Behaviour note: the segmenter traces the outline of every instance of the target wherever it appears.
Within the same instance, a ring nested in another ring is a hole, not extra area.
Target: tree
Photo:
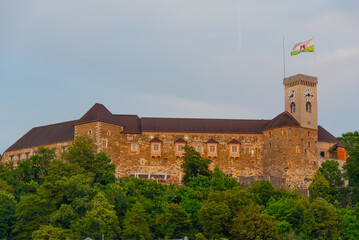
[[[322,171],[317,170],[314,175],[314,177],[308,189],[309,191],[310,196],[310,200],[313,200],[319,197],[324,199],[327,201],[329,201],[331,199],[329,182],[324,178],[321,172]]]
[[[67,230],[60,228],[54,227],[51,225],[41,225],[39,229],[39,230],[34,231],[32,235],[32,239],[35,240],[51,239],[52,240],[69,240],[74,239],[73,233],[69,230]]]
[[[189,183],[191,179],[197,177],[195,176],[201,175],[210,177],[212,173],[209,169],[209,165],[211,162],[209,159],[203,158],[201,156],[195,149],[194,147],[185,146],[184,149],[185,151],[184,158],[183,162],[181,166],[183,170],[184,174],[183,181],[185,184]]]
[[[268,181],[260,181],[252,184],[248,189],[248,191],[254,194],[254,201],[259,205],[266,206],[271,197],[275,195],[275,190],[271,183]]]
[[[14,196],[10,193],[0,190],[0,239],[10,239],[10,235],[12,230],[13,225],[16,219],[15,217],[16,203]]]
[[[304,220],[302,229],[299,235],[301,237],[304,239],[323,239],[323,240],[327,239],[329,240],[340,239],[340,226],[341,226],[339,217],[336,213],[334,207],[328,203],[322,200],[314,200],[310,205],[308,209],[304,213]]]
[[[319,170],[322,174],[324,178],[328,181],[330,189],[330,194],[332,197],[330,201],[333,202],[337,200],[339,201],[341,200],[345,200],[346,194],[346,190],[344,186],[344,178],[343,174],[339,168],[339,163],[335,160],[325,160],[327,161],[323,162]]]
[[[151,238],[151,234],[150,229],[148,223],[148,217],[143,206],[140,202],[136,202],[133,206],[131,210],[127,212],[125,216],[123,228],[124,228],[122,238],[125,239],[147,239]]]
[[[95,182],[105,185],[116,181],[115,174],[115,165],[110,163],[111,160],[105,153],[101,152],[96,154],[97,147],[93,141],[93,140],[88,137],[76,137],[73,142],[69,146],[67,151],[63,153],[62,158],[72,164],[76,164],[87,171],[95,174]]]
[[[234,188],[240,188],[240,185],[235,178],[226,176],[224,172],[217,166],[216,166],[213,173],[210,184],[211,184],[211,188],[215,191],[221,191]]]
[[[230,232],[233,239],[253,240],[256,239],[279,239],[277,225],[275,218],[266,214],[260,214],[260,207],[252,204],[242,211],[236,213],[235,217],[233,220],[234,223]]]
[[[216,239],[227,236],[230,227],[231,219],[232,214],[229,208],[224,202],[218,203],[212,201],[204,203],[198,213],[200,222],[202,226],[203,231],[206,235],[212,239]]]
[[[344,134],[339,138],[345,145],[349,155],[349,157],[343,167],[346,173],[348,178],[349,184],[348,184],[351,189],[352,193],[351,198],[353,202],[354,203],[355,203],[359,202],[359,131],[354,131],[356,132],[349,132]]]
[[[119,221],[115,212],[112,205],[110,205],[105,197],[102,193],[98,193],[91,202],[91,209],[87,211],[83,218],[74,223],[72,228],[75,232],[79,233],[84,238],[89,236],[96,239],[100,239],[103,234],[107,239],[115,239],[120,234],[120,230]]]
[[[161,225],[164,232],[165,238],[166,239],[171,238],[179,239],[177,238],[182,238],[189,235],[191,228],[191,221],[188,214],[186,212],[180,205],[174,203],[170,203],[167,207],[166,211],[157,219],[157,224]]]

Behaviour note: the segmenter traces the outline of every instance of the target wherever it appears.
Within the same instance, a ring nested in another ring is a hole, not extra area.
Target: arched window
[[[288,129],[288,134],[291,134],[292,132],[291,128]]]
[[[312,113],[311,112],[311,103],[310,102],[306,102],[306,112]]]
[[[291,113],[295,113],[295,104],[293,101],[290,105],[290,109]]]

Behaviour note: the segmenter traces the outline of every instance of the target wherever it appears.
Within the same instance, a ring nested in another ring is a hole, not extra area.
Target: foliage
[[[271,183],[268,181],[258,181],[260,182],[256,182],[249,187],[248,190],[250,192],[254,194],[254,201],[258,204],[264,206],[266,206],[271,197],[275,194],[275,190]]]
[[[306,210],[304,214],[304,221],[303,225],[302,230],[299,236],[305,239],[340,239],[340,226],[341,228],[340,218],[336,212],[333,206],[324,201],[320,200],[314,200]]]
[[[279,239],[277,224],[275,218],[266,214],[260,214],[260,207],[252,204],[246,208],[242,211],[236,213],[235,217],[233,220],[233,226],[230,232],[233,239],[241,239],[245,240],[258,239]]]
[[[184,158],[183,162],[181,166],[184,172],[183,183],[187,184],[191,179],[196,177],[199,175],[210,177],[212,174],[210,170],[209,169],[210,160],[205,158],[202,158],[200,154],[196,151],[194,147],[186,146],[184,148],[185,151]]]
[[[338,161],[334,160],[325,160],[327,161],[323,162],[319,170],[322,174],[324,178],[328,181],[330,189],[329,194],[331,197],[330,202],[334,202],[337,200],[345,200],[346,196],[346,189],[344,185],[344,176],[340,169],[339,170],[339,165]]]
[[[74,239],[74,237],[71,231],[55,227],[54,227],[51,225],[41,225],[39,229],[39,230],[34,231],[32,235],[32,239],[35,240],[51,239],[52,240],[69,240]]]
[[[151,235],[150,229],[148,223],[148,217],[143,206],[140,202],[136,202],[133,206],[131,210],[127,212],[124,221],[123,239],[148,239],[152,236]]]
[[[14,197],[11,193],[0,190],[0,239],[8,239],[10,238],[13,225],[16,219],[15,218],[16,202]]]
[[[331,193],[329,183],[324,177],[321,172],[322,171],[317,170],[314,175],[312,182],[309,187],[310,200],[313,200],[317,198],[322,198],[328,201],[333,197],[329,194]]]

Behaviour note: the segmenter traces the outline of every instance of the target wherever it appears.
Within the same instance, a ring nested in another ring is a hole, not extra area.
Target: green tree
[[[76,164],[87,171],[95,174],[95,182],[105,185],[116,181],[115,174],[115,165],[110,163],[111,160],[105,153],[101,152],[96,154],[97,148],[93,140],[88,137],[76,137],[73,142],[69,146],[67,151],[62,154],[62,158],[72,164]]]
[[[275,195],[276,192],[274,188],[270,182],[268,181],[257,181],[259,182],[255,182],[247,189],[248,191],[249,192],[254,194],[254,201],[259,205],[266,206],[271,197]]]
[[[260,207],[252,204],[242,211],[238,212],[233,220],[233,226],[230,232],[233,239],[253,240],[256,239],[279,239],[277,224],[275,218],[266,214],[260,214]]]
[[[339,212],[342,217],[343,223],[344,223],[342,229],[342,239],[345,240],[354,240],[359,239],[359,221],[357,213],[352,209],[348,208],[341,208],[339,211]]]
[[[340,219],[333,206],[326,202],[322,200],[314,200],[310,205],[308,209],[304,213],[304,220],[302,229],[299,235],[301,237],[304,239],[319,239],[323,240],[328,239],[328,240],[341,239],[340,234],[340,230],[341,226]]]
[[[52,240],[70,240],[74,239],[73,233],[69,230],[67,230],[60,228],[54,227],[51,225],[41,225],[39,229],[39,230],[34,231],[32,235],[32,239],[35,240],[51,239]]]
[[[123,230],[123,234],[122,238],[125,239],[147,239],[151,238],[151,233],[148,222],[148,217],[143,206],[140,202],[136,202],[133,206],[131,210],[126,213],[124,221]]]
[[[328,201],[331,199],[329,182],[325,179],[321,172],[322,171],[317,170],[314,175],[314,177],[308,189],[309,190],[310,198],[311,202],[314,199],[319,198],[317,197],[322,198]]]
[[[195,149],[194,147],[185,146],[184,150],[185,150],[184,158],[183,162],[181,166],[183,170],[184,174],[183,181],[185,184],[189,183],[192,178],[194,178],[199,175],[207,176],[211,177],[212,173],[209,169],[209,165],[211,162],[209,159],[203,158],[201,156]]]
[[[208,237],[212,239],[216,239],[227,236],[230,227],[232,214],[229,208],[224,202],[218,203],[212,201],[204,203],[198,213],[200,222],[202,226],[203,231],[206,235]]]
[[[332,202],[336,201],[345,200],[346,196],[346,190],[344,184],[345,184],[344,180],[344,176],[340,169],[339,168],[339,163],[335,160],[325,160],[327,161],[323,162],[319,170],[322,174],[324,178],[328,181],[330,189],[330,195],[332,196],[331,201]]]
[[[217,191],[221,191],[234,188],[240,188],[240,185],[235,178],[226,176],[224,172],[217,166],[215,168],[210,182],[212,190]]]
[[[31,239],[32,232],[39,229],[40,226],[48,224],[49,216],[49,206],[46,200],[35,194],[31,194],[29,195],[21,196],[21,199],[16,210],[16,214],[15,215],[17,220],[14,225],[13,233],[14,235],[13,239]]]
[[[105,197],[102,193],[98,193],[91,202],[91,209],[87,211],[83,218],[79,219],[78,221],[73,224],[72,229],[84,238],[89,236],[96,239],[100,239],[103,234],[107,239],[115,239],[120,234],[120,230],[119,221],[117,216],[114,210],[112,205],[110,205]]]
[[[13,225],[16,219],[15,217],[16,203],[14,196],[10,193],[0,190],[0,239],[10,239],[10,237]]]
[[[182,238],[189,235],[190,234],[191,226],[191,221],[188,214],[186,212],[180,205],[173,203],[172,203],[168,205],[166,210],[161,216],[157,218],[157,224],[161,225],[164,232],[165,238],[165,239],[169,238],[173,238],[177,239]]]

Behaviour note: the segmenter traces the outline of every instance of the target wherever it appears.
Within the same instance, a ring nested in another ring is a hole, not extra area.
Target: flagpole
[[[283,37],[283,69],[284,79],[286,77],[285,66],[285,52],[284,39],[284,35]]]
[[[315,35],[313,38],[314,52],[314,61],[315,73],[315,77],[317,77],[317,73],[316,62],[316,52],[315,45],[316,47],[315,42]]]

